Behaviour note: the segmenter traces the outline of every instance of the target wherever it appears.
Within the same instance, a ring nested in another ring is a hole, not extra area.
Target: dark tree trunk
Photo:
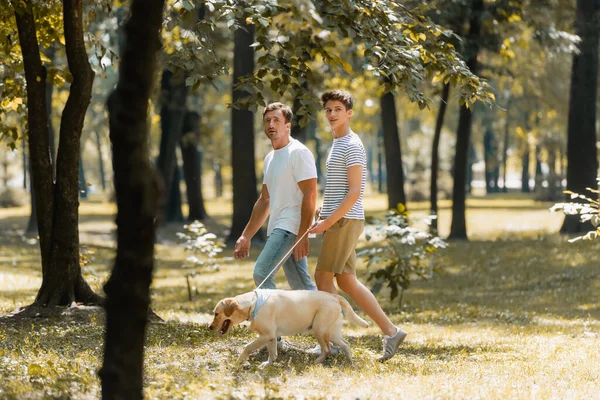
[[[29,178],[30,182],[29,183],[30,189],[30,209],[31,211],[29,221],[27,225],[26,232],[26,236],[38,236],[38,227],[36,215],[37,215],[36,208],[35,194],[34,189],[34,185],[32,179],[31,169],[30,168]]]
[[[466,225],[466,198],[468,157],[472,123],[472,110],[463,105],[460,109],[457,132],[456,151],[453,170],[454,172],[452,215],[452,220],[449,238],[454,239],[468,239]],[[467,65],[472,73],[476,75],[478,68],[478,62],[477,58],[479,51],[479,43],[481,32],[481,15],[483,11],[483,0],[473,0],[471,3],[471,14],[469,32],[467,38],[467,56],[466,54]]]
[[[522,165],[521,184],[522,182],[521,188],[521,192],[526,193],[530,193],[529,179],[529,175],[530,153],[526,139],[525,144],[526,147],[522,156]]]
[[[85,175],[84,164],[83,166],[82,151],[81,147],[80,145],[79,156],[79,166],[78,170],[79,178],[79,195],[81,199],[87,199],[88,193],[88,186],[87,181]]]
[[[157,53],[160,48],[160,32],[164,0],[132,0],[131,15],[125,27],[126,37],[122,50],[118,85],[108,100],[110,136],[113,147],[113,164],[115,188],[117,203],[117,254],[112,274],[105,286],[106,298],[106,327],[103,365],[99,373],[102,384],[102,396],[106,399],[143,399],[143,365],[145,334],[150,301],[150,286],[152,279],[156,219],[160,204],[160,192],[161,180],[149,160],[148,137],[148,103],[152,89],[157,62]]]
[[[231,148],[233,199],[233,214],[231,230],[227,242],[234,243],[241,234],[251,215],[253,207],[257,199],[257,181],[255,167],[254,129],[254,116],[252,112],[246,109],[232,108]],[[233,82],[238,84],[239,78],[253,74],[254,69],[254,48],[249,46],[254,42],[254,25],[248,25],[243,21],[239,21],[241,27],[235,31],[234,38]],[[248,93],[235,88],[231,96],[234,103],[248,97]],[[257,238],[264,239],[262,231],[257,232]]]
[[[388,205],[390,209],[396,209],[399,203],[406,206],[406,200],[404,188],[404,179],[403,166],[396,111],[395,104],[395,99],[393,93],[389,92],[383,95],[380,100],[384,149],[385,151],[385,162],[387,174],[387,183]]]
[[[183,70],[179,70],[172,72],[164,69],[161,81],[162,82],[161,99],[161,127],[162,133],[157,166],[164,181],[165,193],[170,194],[165,196],[161,210],[162,217],[159,222],[174,222],[174,220],[169,219],[169,215],[173,216],[180,213],[172,213],[170,210],[178,205],[169,203],[174,197],[171,195],[174,184],[175,170],[177,167],[177,160],[176,147],[180,140],[186,109],[186,101],[188,90],[185,84],[186,75]]]
[[[321,139],[317,132],[316,121],[313,120],[309,125],[310,132],[313,139],[315,143],[315,159],[317,175],[317,181],[320,188],[320,192],[322,193],[324,192],[325,182],[324,183],[325,178],[323,173],[322,166],[323,158],[321,146]]]
[[[27,148],[26,142],[24,137],[22,137],[21,140],[22,159],[23,171],[23,189],[27,190],[27,184],[29,175],[28,170],[27,155],[26,146]],[[24,134],[23,130],[21,134]]]
[[[195,112],[187,111],[184,121],[184,134],[180,143],[183,162],[184,175],[186,186],[187,199],[189,208],[188,221],[200,220],[204,220],[207,216],[203,198],[202,185],[202,153],[199,141],[200,137],[200,120],[201,116]]]
[[[106,183],[104,165],[103,159],[102,144],[100,131],[101,130],[97,129],[95,131],[96,143],[98,154],[98,164],[100,177],[100,181],[103,192],[106,192]]]
[[[484,137],[484,151],[485,173],[484,172],[485,180],[486,194],[497,192],[498,184],[496,178],[496,173],[498,166],[498,148],[495,135],[490,126],[485,130]]]
[[[49,149],[50,149],[48,128],[46,86],[46,71],[41,62],[36,29],[31,3],[27,1],[23,7],[15,4],[15,15],[27,84],[28,131],[30,164],[32,183],[32,192],[35,196],[36,214],[43,270],[46,271],[50,263],[52,240],[52,223],[54,219],[53,200],[52,195],[53,191],[52,166]]]
[[[509,96],[508,103],[506,109],[506,117],[504,129],[504,140],[502,157],[503,189],[502,189],[505,194],[508,190],[507,185],[507,163],[509,143],[510,123],[510,109],[512,102],[512,96]]]
[[[56,180],[56,159],[55,136],[55,132],[54,127],[52,121],[52,99],[54,86],[52,81],[46,81],[46,101],[48,124],[48,129],[50,149],[50,154],[52,166],[52,172],[53,180]],[[56,44],[52,44],[46,49],[44,53],[51,61],[53,63],[55,59]]]
[[[535,154],[536,162],[534,180],[534,192],[540,192],[543,190],[542,183],[544,179],[543,173],[541,165],[541,147],[538,143],[535,148]]]
[[[576,193],[591,195],[585,187],[597,189],[598,164],[596,140],[597,140],[596,127],[598,72],[598,49],[600,37],[600,0],[577,0],[575,27],[575,33],[582,38],[578,45],[580,52],[574,53],[572,70],[568,121],[567,166],[567,189]],[[591,223],[581,223],[578,216],[566,216],[560,233],[573,233],[586,232],[593,229]]]
[[[63,19],[68,66],[73,78],[68,99],[62,114],[60,134],[60,143],[57,155],[57,182],[53,184],[46,101],[46,72],[41,63],[32,8],[29,2],[20,3],[15,14],[23,56],[27,85],[30,161],[33,182],[32,189],[35,199],[35,206],[42,261],[42,284],[35,301],[35,305],[44,306],[67,305],[74,301],[97,304],[103,300],[92,291],[82,277],[79,262],[78,213],[78,178],[79,142],[85,113],[91,97],[93,74],[86,54],[83,36],[82,7],[81,1],[65,0],[63,4]]]
[[[302,118],[302,115],[299,115],[299,111],[302,106],[299,95],[294,99],[293,110],[294,118],[291,129],[291,136],[296,139],[305,144],[306,144],[308,132],[308,125],[301,126],[300,122]],[[301,85],[304,90],[308,90],[308,84],[309,83],[305,82]],[[305,59],[309,59],[309,55],[305,55]]]
[[[167,203],[166,220],[170,222],[175,222],[179,223],[184,221],[182,209],[182,197],[180,188],[181,178],[181,174],[180,167],[176,164],[173,174],[171,189],[169,195],[169,199]]]
[[[218,198],[222,197],[223,193],[223,183],[222,170],[221,163],[219,162],[215,162],[213,166],[215,175],[214,176],[215,196]]]
[[[437,201],[438,187],[437,181],[439,168],[439,145],[449,96],[450,88],[449,84],[445,84],[442,91],[438,113],[437,117],[432,145],[431,175],[430,182],[430,215],[438,216],[438,205]],[[432,233],[437,234],[438,228],[438,217],[432,220],[430,229]]]
[[[377,141],[378,145],[378,153],[377,157],[378,167],[378,193],[385,193],[384,183],[385,167],[384,162],[383,139],[383,132],[380,128],[378,131],[378,136]]]

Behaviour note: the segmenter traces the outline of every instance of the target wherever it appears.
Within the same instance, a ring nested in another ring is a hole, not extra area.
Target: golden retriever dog
[[[341,337],[342,321],[342,309],[348,319],[357,326],[367,327],[369,324],[355,313],[350,304],[341,296],[321,291],[297,290],[268,290],[259,289],[231,298],[227,298],[219,301],[214,310],[214,318],[210,325],[210,330],[217,330],[218,337],[227,333],[232,326],[250,320],[250,328],[259,334],[258,338],[246,346],[238,359],[238,363],[244,363],[252,352],[267,345],[269,356],[268,360],[263,366],[272,364],[277,359],[277,337],[312,332],[321,346],[321,353],[316,360],[317,364],[323,362],[331,353],[330,342],[340,347],[348,360],[352,361],[352,354],[348,343]]]

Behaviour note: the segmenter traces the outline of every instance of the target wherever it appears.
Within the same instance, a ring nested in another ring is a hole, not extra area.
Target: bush
[[[581,194],[576,193],[567,190],[563,192],[570,195],[572,200],[575,199],[579,199],[582,201],[578,202],[558,203],[549,209],[552,212],[562,211],[566,215],[580,215],[580,221],[585,223],[588,222],[596,229],[588,232],[587,234],[570,239],[569,242],[572,242],[580,240],[592,240],[597,238],[600,234],[600,205],[599,201]],[[590,192],[596,195],[596,197],[600,194],[600,190],[588,188],[585,188]],[[600,176],[597,180],[600,185]]]
[[[412,280],[416,278],[427,279],[431,277],[433,272],[433,255],[438,250],[447,247],[447,243],[438,237],[410,226],[407,211],[403,205],[399,204],[397,209],[389,210],[385,215],[386,221],[382,222],[375,219],[371,220],[365,230],[365,234],[368,241],[377,241],[373,248],[361,251],[357,254],[366,258],[369,272],[368,281],[373,281],[372,292],[377,294],[385,285],[391,289],[390,297],[393,301],[400,294],[399,303],[400,307],[404,290],[408,289]],[[433,216],[424,220],[427,224],[431,223]]]
[[[187,283],[188,293],[188,297],[191,302],[192,299],[192,292],[197,292],[196,288],[191,286],[190,282],[190,278],[195,276],[199,267],[210,270],[219,270],[219,265],[217,259],[218,254],[222,252],[225,245],[223,241],[217,240],[217,236],[207,230],[204,224],[198,221],[194,221],[193,223],[184,225],[185,232],[178,232],[177,236],[181,242],[185,244],[185,251],[194,253],[186,258],[186,263],[182,266],[185,268],[194,268],[185,275]]]

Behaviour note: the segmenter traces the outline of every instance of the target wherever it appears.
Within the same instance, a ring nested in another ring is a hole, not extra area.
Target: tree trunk
[[[101,130],[97,129],[95,131],[96,143],[98,154],[98,163],[100,178],[100,182],[103,192],[106,192],[106,183],[104,165],[103,159],[102,144],[100,131]]]
[[[377,143],[378,153],[377,157],[378,169],[378,193],[385,193],[386,191],[384,187],[385,169],[384,161],[383,138],[383,132],[380,128],[378,131]]]
[[[568,123],[567,165],[567,189],[573,192],[591,196],[586,187],[597,189],[598,164],[596,140],[597,140],[596,127],[598,72],[598,50],[600,34],[600,0],[577,0],[575,27],[575,33],[582,38],[578,45],[580,52],[573,55]],[[560,233],[573,233],[586,232],[593,229],[591,223],[581,223],[578,215],[565,217]]]
[[[438,216],[438,205],[437,201],[438,187],[437,181],[439,168],[439,145],[449,96],[450,88],[450,84],[444,84],[441,96],[432,145],[431,175],[430,180],[430,215]],[[438,228],[438,217],[432,220],[430,229],[433,234],[437,234]]]
[[[472,111],[465,106],[461,106],[459,116],[459,121],[457,132],[456,151],[453,170],[454,171],[452,215],[451,229],[449,238],[454,239],[468,239],[466,225],[466,203],[467,171],[472,119]],[[481,15],[483,11],[483,0],[473,0],[471,3],[471,12],[469,32],[467,38],[467,65],[472,73],[476,75],[478,68],[478,62],[477,58],[479,51],[479,43],[481,32]]]
[[[510,122],[510,109],[512,102],[512,95],[509,95],[508,102],[506,109],[506,117],[504,129],[503,152],[502,155],[503,187],[502,190],[505,194],[508,192],[507,183],[507,161],[509,144]]]
[[[544,178],[542,169],[541,152],[541,146],[538,144],[536,144],[535,149],[535,159],[536,161],[534,179],[534,186],[533,191],[540,194],[543,190],[543,185],[542,185]]]
[[[143,365],[145,334],[150,301],[150,286],[152,279],[156,219],[160,204],[160,192],[161,180],[149,160],[148,137],[148,106],[157,64],[157,54],[160,48],[160,32],[164,0],[132,0],[131,15],[125,27],[126,39],[122,49],[118,85],[108,100],[110,136],[113,147],[113,162],[115,190],[117,202],[117,254],[112,274],[105,286],[106,300],[106,327],[103,365],[99,373],[102,385],[102,396],[106,399],[143,399]]]
[[[22,160],[23,172],[23,189],[27,190],[27,184],[29,175],[28,173],[27,152],[26,146],[27,146],[24,135],[23,129],[21,129],[22,136],[21,141]]]
[[[65,0],[63,6],[63,21],[68,65],[73,78],[68,99],[62,114],[59,147],[57,155],[57,181],[53,184],[46,101],[46,72],[41,63],[32,8],[30,2],[23,2],[16,6],[15,15],[24,62],[27,85],[30,160],[37,221],[42,261],[42,283],[34,304],[40,306],[68,305],[75,301],[98,303],[102,301],[101,297],[95,294],[82,278],[79,262],[78,213],[78,170],[80,137],[86,110],[89,105],[94,74],[89,64],[83,37],[82,5],[80,0]]]
[[[80,145],[79,156],[79,166],[78,170],[79,180],[79,195],[81,199],[87,199],[88,193],[88,186],[87,181],[85,175],[84,164],[83,166],[82,151],[81,147]]]
[[[400,141],[397,123],[397,118],[395,104],[395,99],[393,93],[389,92],[383,95],[380,100],[384,149],[385,151],[385,162],[387,173],[387,183],[388,205],[389,209],[396,209],[399,203],[406,206],[406,200],[404,188],[404,175]]]
[[[50,262],[52,241],[52,223],[54,219],[53,200],[52,195],[53,191],[52,166],[49,149],[50,149],[47,112],[46,81],[46,70],[41,61],[35,23],[31,1],[23,3],[15,3],[15,16],[27,84],[27,96],[29,151],[32,186],[32,192],[35,196],[36,212],[36,218],[38,229],[43,271],[47,270]]]
[[[522,165],[521,184],[522,182],[521,189],[521,193],[530,193],[529,178],[530,151],[528,147],[529,145],[525,139],[525,145],[526,147],[522,156]]]
[[[32,179],[31,169],[29,165],[29,177],[30,183],[29,181],[30,193],[30,217],[27,226],[26,231],[26,235],[34,237],[38,235],[38,228],[36,214],[37,216],[34,186]]]
[[[169,199],[166,203],[167,205],[166,216],[166,221],[180,223],[184,221],[182,209],[182,197],[180,188],[181,178],[181,171],[179,165],[175,165],[175,170],[174,168],[171,189],[170,193],[168,195]]]
[[[199,220],[202,221],[208,216],[205,208],[202,189],[202,153],[199,141],[200,139],[200,114],[195,112],[187,111],[184,121],[184,134],[180,143],[181,151],[183,162],[183,172],[186,185],[187,200],[189,208],[188,217],[189,221]]]
[[[52,81],[46,81],[46,103],[47,111],[48,129],[50,149],[50,154],[52,166],[52,172],[53,180],[56,180],[56,159],[55,136],[55,132],[54,127],[52,121],[52,100],[54,85]],[[51,44],[43,53],[51,60],[52,64],[55,60],[56,44]]]
[[[175,173],[177,166],[177,160],[176,147],[180,140],[186,109],[186,101],[188,90],[185,84],[186,75],[183,70],[179,70],[174,73],[168,70],[164,70],[161,81],[162,83],[161,98],[161,127],[162,133],[161,137],[160,150],[157,163],[158,169],[163,177],[166,196],[162,205],[160,222],[173,222],[169,217],[177,214],[170,211],[175,205],[168,203],[174,198],[171,194],[173,189]]]
[[[232,226],[227,242],[231,244],[235,242],[241,234],[251,215],[253,207],[257,199],[257,181],[255,167],[254,129],[254,116],[252,112],[246,109],[232,108],[231,138],[231,149],[233,200],[233,209]],[[241,77],[251,75],[254,70],[254,48],[249,46],[254,42],[254,25],[248,25],[243,21],[239,21],[242,28],[236,30],[234,36],[233,82],[237,83]],[[247,92],[233,88],[232,99],[234,103],[248,96]],[[265,239],[260,230],[256,237],[260,239]]]

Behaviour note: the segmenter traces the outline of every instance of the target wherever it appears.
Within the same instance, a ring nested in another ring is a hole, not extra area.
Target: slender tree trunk
[[[504,129],[503,151],[502,156],[503,186],[502,190],[505,194],[508,192],[507,183],[507,163],[509,143],[510,123],[510,109],[512,102],[512,95],[509,95],[508,101],[506,109],[506,113]]]
[[[81,199],[87,199],[88,193],[88,186],[87,181],[85,176],[85,172],[83,163],[82,154],[82,149],[80,145],[79,156],[79,165],[78,169],[79,181],[79,195]]]
[[[468,239],[466,225],[466,198],[468,157],[470,141],[472,120],[472,110],[463,105],[460,110],[457,132],[456,151],[453,170],[454,174],[452,216],[451,230],[448,238],[457,239]],[[469,32],[467,38],[468,51],[467,54],[467,65],[472,73],[476,75],[478,68],[478,63],[477,58],[479,51],[479,43],[481,32],[481,17],[483,10],[483,0],[473,0],[471,3],[471,14]]]
[[[438,216],[438,186],[437,182],[439,169],[439,145],[449,96],[450,88],[449,84],[444,84],[441,96],[432,145],[431,175],[430,182],[430,215]],[[432,233],[437,234],[438,228],[438,217],[432,220],[430,228]]]
[[[98,154],[98,164],[100,177],[100,181],[103,192],[106,192],[106,184],[104,164],[103,159],[102,144],[100,130],[96,128],[95,133],[96,143]]]
[[[251,215],[253,207],[257,199],[257,181],[255,167],[254,128],[254,115],[250,110],[233,108],[232,112],[231,141],[231,149],[233,196],[233,214],[231,232],[226,242],[234,243],[241,234]],[[254,42],[254,25],[248,25],[243,21],[239,21],[242,28],[236,30],[234,36],[233,83],[237,83],[241,77],[251,75],[254,70],[254,48],[249,46]],[[249,93],[234,88],[232,95],[233,103],[247,97]],[[264,239],[262,231],[258,231],[257,238]]]
[[[530,193],[529,178],[530,178],[529,174],[530,156],[529,145],[525,139],[525,145],[526,147],[522,156],[522,161],[521,192],[524,193]]]
[[[596,120],[597,104],[598,68],[598,49],[600,38],[600,0],[577,0],[575,27],[575,33],[582,38],[578,45],[580,52],[574,53],[572,70],[568,121],[567,166],[567,189],[573,192],[591,196],[586,187],[597,189],[597,181],[598,171]],[[593,229],[591,223],[581,223],[578,215],[566,216],[560,233],[573,233],[586,232]]]
[[[27,190],[27,183],[29,175],[28,170],[26,143],[25,139],[23,135],[21,139],[22,162],[23,168],[23,189]],[[24,134],[23,130],[21,130],[22,134],[23,134]]]
[[[178,164],[177,166],[176,164],[173,174],[171,189],[170,193],[168,195],[169,199],[166,203],[167,205],[166,216],[166,221],[180,223],[184,221],[182,209],[182,197],[180,188],[181,178],[181,170]]]
[[[52,121],[52,100],[54,85],[52,81],[46,81],[46,104],[47,108],[48,128],[49,139],[50,149],[50,154],[52,166],[52,172],[53,180],[56,180],[56,157],[55,136],[55,132],[54,127]],[[56,44],[52,44],[44,52],[47,58],[48,57],[54,64],[56,48]]]
[[[202,153],[199,141],[200,139],[200,114],[194,112],[188,111],[184,120],[184,135],[180,143],[181,151],[183,162],[183,172],[187,190],[186,190],[189,209],[188,217],[188,221],[203,220],[208,216],[205,208],[202,187]]]
[[[378,132],[378,136],[377,140],[378,146],[378,153],[377,157],[378,167],[378,193],[385,193],[386,191],[384,187],[384,183],[385,179],[384,180],[385,170],[384,160],[383,141],[383,130],[379,128]]]
[[[175,170],[177,167],[177,159],[176,148],[180,140],[182,131],[183,123],[186,111],[186,101],[188,90],[185,84],[186,75],[183,70],[179,70],[174,73],[168,70],[164,70],[162,78],[161,107],[161,125],[162,131],[160,149],[157,164],[159,170],[164,181],[165,193],[170,194],[164,197],[164,202],[161,208],[163,217],[160,222],[174,222],[167,217],[181,214],[170,211],[176,205],[168,203],[174,198],[171,194],[174,184]]]
[[[385,153],[385,162],[387,173],[387,183],[388,205],[390,209],[394,209],[398,207],[398,203],[406,206],[406,200],[404,188],[404,175],[401,148],[397,123],[397,118],[395,104],[395,99],[393,93],[389,92],[383,95],[380,100],[381,104],[381,110],[383,138]]]
[[[131,15],[125,27],[126,37],[122,50],[118,85],[108,100],[110,136],[113,147],[113,164],[117,205],[117,254],[112,274],[105,287],[106,295],[106,327],[103,365],[99,373],[102,384],[102,398],[107,399],[143,399],[143,365],[145,334],[150,301],[150,286],[152,279],[156,218],[159,210],[161,180],[149,161],[148,136],[148,104],[153,85],[157,62],[157,54],[160,48],[160,32],[164,0],[132,0]]]
[[[53,190],[52,166],[50,151],[47,111],[46,82],[46,70],[41,61],[34,16],[31,1],[27,1],[23,3],[13,3],[15,8],[15,15],[27,84],[28,131],[30,164],[32,183],[32,192],[35,197],[35,209],[39,236],[43,274],[47,274],[48,267],[50,263],[52,243],[52,223],[54,219],[53,200],[52,196]]]

